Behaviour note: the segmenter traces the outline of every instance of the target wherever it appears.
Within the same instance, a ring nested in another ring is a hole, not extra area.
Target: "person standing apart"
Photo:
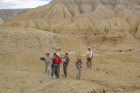
[[[53,58],[49,56],[49,52],[47,52],[45,58],[45,73],[49,75],[50,73],[50,60]]]
[[[89,68],[89,63],[90,65],[90,70],[92,65],[93,51],[92,53],[91,48],[88,48],[88,51],[85,53],[90,56],[87,57],[87,68]]]
[[[63,69],[65,77],[66,79],[67,75],[67,72],[68,64],[70,60],[69,56],[68,58],[68,53],[65,53],[65,57],[63,59]]]
[[[83,64],[80,57],[78,57],[77,60],[78,60],[75,64],[76,66],[77,78],[78,79],[80,80],[82,67]]]
[[[55,60],[54,62],[52,59],[51,68],[51,75],[53,78],[54,68]],[[53,57],[55,58],[56,57],[56,53],[55,52]],[[55,73],[55,75],[56,75],[56,74]]]
[[[56,55],[56,57],[55,57],[51,60],[55,61],[54,68],[54,73],[56,74],[56,78],[60,79],[59,78],[60,66],[60,62],[61,64],[61,69],[62,67],[62,60],[58,52]]]

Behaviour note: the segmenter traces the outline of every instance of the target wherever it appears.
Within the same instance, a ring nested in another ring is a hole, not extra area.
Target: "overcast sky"
[[[0,9],[13,9],[26,8],[34,8],[38,6],[45,5],[43,4],[47,4],[52,0],[0,0]]]

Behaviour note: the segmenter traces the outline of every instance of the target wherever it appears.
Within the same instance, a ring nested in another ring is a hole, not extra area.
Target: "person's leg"
[[[47,75],[47,63],[45,63],[45,72]]]
[[[58,70],[57,71],[58,67],[58,64],[56,64],[56,69],[55,67],[56,71],[56,78],[58,78],[58,74],[57,76]]]
[[[63,63],[63,69],[65,75],[65,65]]]
[[[54,72],[54,67],[52,67],[52,77]]]
[[[50,74],[50,63],[48,63],[48,74]]]
[[[51,76],[53,76],[53,66],[51,66]]]
[[[77,66],[76,68],[77,76],[77,80],[79,77],[79,72]]]
[[[89,58],[87,58],[87,68],[89,68]]]
[[[59,78],[60,66],[60,64],[57,64],[57,78]]]
[[[79,81],[81,77],[81,70],[83,69],[79,69]]]
[[[90,58],[90,70],[92,66],[92,58]]]
[[[57,76],[57,64],[54,64],[54,71],[56,78]]]
[[[68,64],[65,68],[65,79],[67,76],[67,72]]]

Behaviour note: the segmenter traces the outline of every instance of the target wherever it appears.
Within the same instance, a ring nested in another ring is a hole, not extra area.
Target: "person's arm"
[[[75,66],[78,67],[77,62],[75,62]]]
[[[60,57],[60,60],[59,60],[61,64],[61,69],[62,67],[62,59]]]
[[[91,50],[90,54],[90,58],[92,58],[92,54],[93,54]]]
[[[44,61],[46,62],[46,55],[44,58],[45,60]]]
[[[85,53],[88,54],[88,51]]]
[[[52,60],[55,61],[55,57],[53,57]]]
[[[82,67],[83,65],[82,61],[80,66]]]

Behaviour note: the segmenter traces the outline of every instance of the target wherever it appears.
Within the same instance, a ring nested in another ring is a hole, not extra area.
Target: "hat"
[[[60,54],[58,53],[55,55],[60,56]]]
[[[46,54],[49,54],[49,52],[46,52]]]
[[[82,59],[79,57],[78,56],[77,60],[81,59],[80,60]]]
[[[56,53],[53,54],[56,55]]]
[[[88,49],[91,49],[89,46]]]

